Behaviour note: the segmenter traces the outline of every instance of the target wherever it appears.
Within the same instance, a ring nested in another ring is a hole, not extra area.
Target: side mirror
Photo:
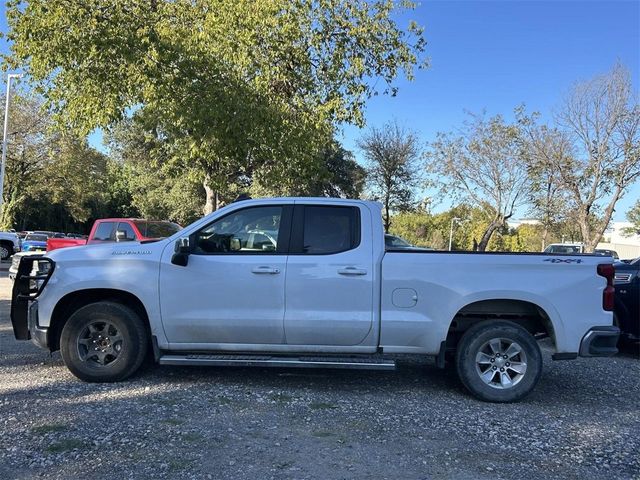
[[[188,254],[191,252],[190,243],[190,238],[188,237],[180,237],[175,243],[175,252],[177,253],[181,253]]]
[[[175,242],[174,251],[171,261],[172,264],[180,266],[187,266],[188,262],[188,258],[191,251],[190,241],[189,237],[181,237]]]

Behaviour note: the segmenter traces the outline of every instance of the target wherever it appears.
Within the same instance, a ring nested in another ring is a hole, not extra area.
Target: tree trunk
[[[480,241],[477,248],[477,251],[485,251],[492,236],[495,230],[504,224],[504,220],[500,219],[498,220],[493,220],[487,228]]]
[[[577,222],[580,230],[581,235],[585,253],[592,253],[593,249],[591,245],[591,233],[589,223],[589,211],[588,207],[583,207],[579,209],[578,214]]]
[[[204,215],[207,215],[218,209],[219,199],[218,195],[218,191],[211,188],[210,183],[210,178],[207,174],[203,182],[203,186],[206,194],[206,201],[203,210]]]
[[[543,229],[542,238],[542,250],[543,252],[546,247],[546,244],[548,235],[548,231],[549,229],[547,224],[545,224]]]
[[[385,233],[389,233],[390,221],[390,204],[389,206],[390,200],[388,196],[385,199],[384,209],[385,209],[384,221]]]
[[[620,198],[622,194],[622,189],[619,185],[615,191],[610,201],[605,210],[603,217],[602,225],[598,227],[594,233],[593,231],[593,236],[588,244],[585,241],[586,249],[589,253],[593,252],[601,240],[603,235],[611,220],[616,204]]]

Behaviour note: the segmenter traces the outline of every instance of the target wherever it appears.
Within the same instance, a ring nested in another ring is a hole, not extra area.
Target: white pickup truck
[[[612,322],[614,272],[611,259],[589,255],[475,253],[385,248],[380,204],[365,201],[318,198],[276,198],[235,202],[199,220],[169,238],[157,241],[59,249],[44,257],[23,258],[14,285],[11,316],[16,339],[29,339],[51,351],[60,350],[65,364],[80,380],[105,382],[126,379],[138,369],[148,353],[163,365],[223,365],[391,369],[399,356],[433,357],[440,368],[454,362],[462,383],[480,399],[498,402],[516,401],[532,391],[541,374],[542,360],[537,338],[552,337],[555,359],[615,355],[619,332]]]

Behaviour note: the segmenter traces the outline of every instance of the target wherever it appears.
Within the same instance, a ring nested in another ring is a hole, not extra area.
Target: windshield
[[[47,241],[47,237],[46,235],[34,234],[30,234],[26,236],[25,241],[45,242]]]
[[[156,221],[134,221],[135,224],[143,237],[150,238],[163,238],[168,237],[181,230],[180,226],[172,222]]]

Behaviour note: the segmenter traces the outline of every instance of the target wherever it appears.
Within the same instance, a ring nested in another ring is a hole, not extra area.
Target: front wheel
[[[87,305],[74,312],[63,328],[60,341],[60,349],[64,363],[73,374],[82,380],[90,382],[111,382],[123,380],[133,374],[141,365],[147,352],[148,336],[144,323],[134,311],[119,303],[103,301]]]
[[[466,331],[459,343],[456,355],[456,365],[459,376],[464,386],[475,396],[484,401],[505,403],[518,401],[530,393],[538,382],[542,371],[542,356],[535,338],[526,330],[517,324],[506,321],[485,321],[475,325]]]

